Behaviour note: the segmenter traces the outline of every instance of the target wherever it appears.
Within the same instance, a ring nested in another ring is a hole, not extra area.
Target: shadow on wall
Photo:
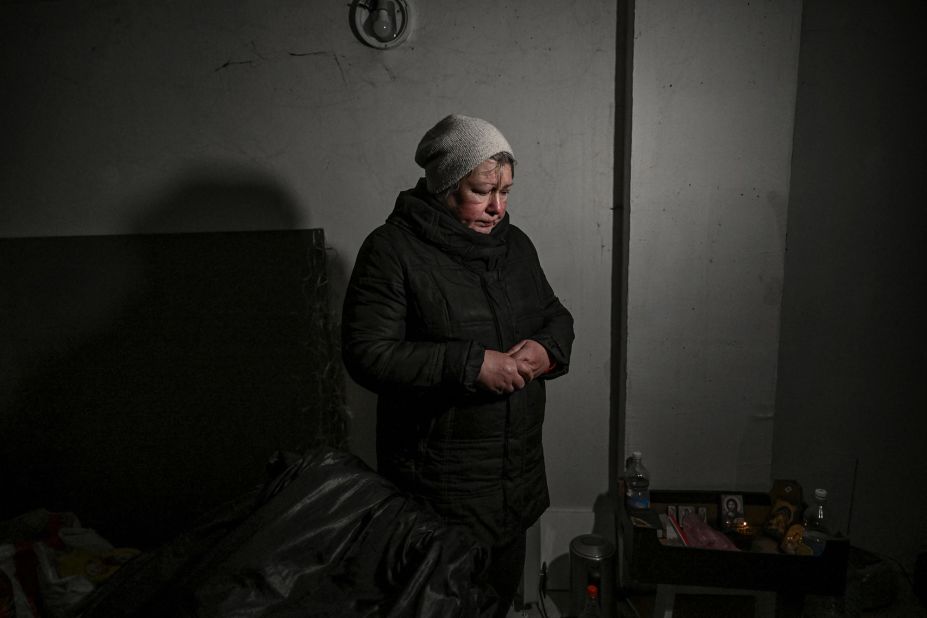
[[[277,230],[294,229],[298,223],[298,214],[295,200],[271,179],[262,175],[235,169],[224,171],[190,171],[162,193],[153,197],[149,203],[130,210],[143,214],[130,224],[135,234],[228,231]]]
[[[292,200],[270,181],[253,177],[244,181],[192,177],[135,211],[145,212],[133,235],[0,240],[0,284],[10,292],[0,307],[4,373],[0,387],[0,430],[12,447],[0,454],[8,499],[2,501],[0,520],[34,509],[68,510],[115,543],[149,548],[166,540],[212,509],[248,491],[262,480],[265,463],[276,449],[296,451],[319,444],[345,445],[344,383],[334,324],[329,307],[324,235],[321,230],[294,230],[297,214]]]

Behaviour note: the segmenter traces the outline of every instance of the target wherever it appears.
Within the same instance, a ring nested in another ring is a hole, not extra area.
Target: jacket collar
[[[407,230],[428,243],[436,246],[446,253],[459,257],[465,260],[484,260],[488,266],[504,255],[507,249],[506,243],[509,227],[509,216],[507,212],[501,221],[495,226],[490,234],[483,234],[470,229],[454,218],[448,206],[427,191],[423,177],[414,188],[401,192],[397,198],[394,209],[386,222]]]

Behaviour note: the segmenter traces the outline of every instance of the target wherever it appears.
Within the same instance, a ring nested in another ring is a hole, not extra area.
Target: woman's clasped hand
[[[524,388],[529,382],[550,369],[551,365],[547,352],[544,347],[535,341],[527,339],[521,341],[504,353],[492,350],[486,350],[483,363],[477,379],[478,384],[484,389],[498,394],[511,393]]]

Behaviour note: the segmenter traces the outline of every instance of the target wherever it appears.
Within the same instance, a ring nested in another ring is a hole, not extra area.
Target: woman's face
[[[452,212],[458,220],[472,230],[487,234],[501,221],[506,210],[508,195],[513,183],[512,165],[499,163],[491,159],[480,164],[467,176],[460,181],[458,190],[448,195],[447,202]]]

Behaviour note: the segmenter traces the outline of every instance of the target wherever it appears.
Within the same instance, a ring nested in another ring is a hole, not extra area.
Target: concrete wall
[[[910,569],[916,554],[927,550],[924,514],[927,509],[927,462],[923,437],[927,435],[923,306],[920,293],[927,278],[922,177],[927,164],[923,147],[925,98],[923,87],[927,71],[921,59],[926,11],[922,2],[805,1],[790,205],[773,471],[779,477],[805,479],[806,492],[820,486],[829,489],[833,527],[849,535],[854,545],[898,559]]]
[[[801,7],[799,0],[769,2],[654,0],[636,3],[633,40],[629,206],[626,216],[627,255],[626,428],[622,445],[625,451],[640,450],[658,488],[769,489],[778,339]]]
[[[414,2],[416,29],[404,46],[383,53],[361,46],[350,33],[347,2],[224,2],[210,0],[196,3],[5,3],[0,11],[3,141],[0,175],[0,236],[24,236],[323,227],[331,252],[336,306],[363,236],[387,217],[397,192],[414,184],[420,172],[411,158],[419,138],[434,122],[452,111],[481,116],[496,122],[512,143],[519,163],[510,209],[512,220],[532,235],[554,288],[576,317],[577,334],[571,375],[550,385],[546,438],[554,523],[544,527],[545,560],[565,552],[574,533],[589,531],[593,502],[607,487],[609,395],[611,230],[615,37],[615,8],[609,0],[536,3],[434,0]],[[372,462],[373,398],[355,389],[351,392],[353,449]]]

